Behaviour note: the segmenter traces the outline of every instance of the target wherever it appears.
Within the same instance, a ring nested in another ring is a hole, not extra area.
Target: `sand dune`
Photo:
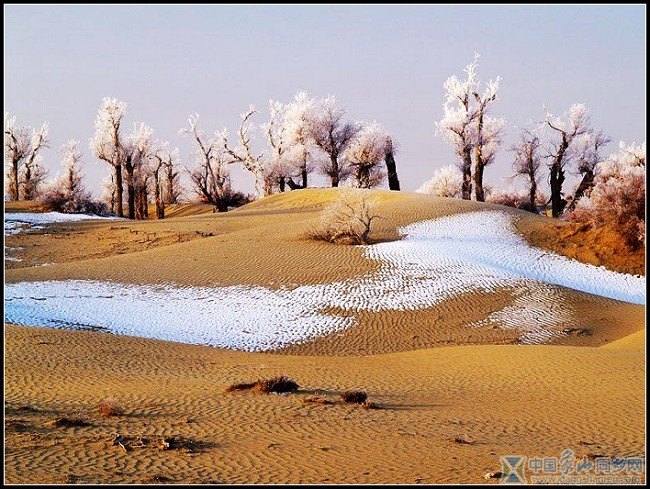
[[[500,471],[499,455],[558,456],[569,447],[577,456],[634,457],[645,456],[645,306],[593,294],[597,289],[576,290],[574,282],[545,283],[511,278],[506,272],[498,286],[461,289],[439,301],[412,308],[346,308],[345,296],[320,305],[319,315],[342,318],[347,326],[302,343],[290,343],[269,353],[254,353],[95,332],[5,325],[5,482],[14,483],[328,483],[482,483],[484,473]],[[318,220],[321,209],[337,197],[337,189],[307,190],[269,197],[227,214],[193,214],[189,206],[164,221],[57,223],[37,232],[5,235],[5,265],[6,295],[24,282],[87,281],[123,286],[190,288],[242,287],[272,291],[312,290],[381,275],[389,254],[369,256],[365,248],[333,245],[304,239],[304,232]],[[381,249],[391,249],[402,227],[446,216],[504,213],[524,239],[555,248],[565,230],[555,228],[552,220],[497,206],[397,192],[374,192],[381,216],[374,234]],[[285,374],[299,382],[300,392],[286,396],[223,392],[227,385]],[[369,410],[349,405],[304,404],[301,400],[317,392],[333,400],[345,389],[363,389],[382,409]],[[123,416],[99,417],[97,403],[108,396],[126,408]],[[83,417],[90,426],[55,426],[57,418]],[[548,330],[544,345],[524,345],[527,334]],[[174,438],[173,449],[160,451],[154,440]],[[116,433],[121,433],[131,450],[112,445]],[[84,328],[96,327],[91,315]],[[261,308],[259,322],[269,321]]]

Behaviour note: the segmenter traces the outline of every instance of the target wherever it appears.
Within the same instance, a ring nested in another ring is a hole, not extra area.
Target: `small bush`
[[[119,416],[124,414],[124,410],[115,400],[111,399],[103,399],[98,405],[98,410],[100,415],[104,417]]]
[[[354,391],[346,391],[341,394],[341,400],[346,403],[351,403],[362,404],[367,401],[367,393],[363,391],[356,390]]]
[[[380,409],[380,406],[377,404],[368,400],[365,400],[360,406],[365,409]]]

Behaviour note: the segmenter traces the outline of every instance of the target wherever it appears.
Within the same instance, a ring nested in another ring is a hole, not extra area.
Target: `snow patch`
[[[463,214],[412,224],[400,230],[406,235],[403,240],[363,247],[365,255],[382,263],[378,272],[339,282],[278,289],[242,286],[220,287],[141,286],[86,281],[38,282],[5,285],[5,321],[20,324],[38,324],[56,327],[98,326],[117,333],[252,351],[263,351],[305,341],[348,328],[354,324],[353,317],[322,312],[336,308],[347,311],[413,310],[433,307],[445,300],[470,292],[491,291],[505,286],[519,291],[513,304],[470,326],[499,325],[521,331],[520,341],[527,343],[543,342],[560,333],[571,319],[571,309],[564,306],[558,289],[544,284],[559,285],[623,301],[645,304],[645,277],[626,275],[582,263],[529,246],[515,231],[509,215],[498,211]]]
[[[4,219],[4,225],[5,235],[12,234],[16,234],[20,232],[36,229],[43,229],[42,225],[60,222],[76,222],[84,220],[99,219],[122,219],[115,217],[104,217],[87,214],[69,214],[56,212],[40,213],[33,213],[17,212],[15,213],[6,213]]]

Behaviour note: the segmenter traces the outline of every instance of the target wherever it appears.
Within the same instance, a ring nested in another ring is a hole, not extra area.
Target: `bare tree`
[[[95,157],[108,163],[113,169],[114,173],[113,178],[115,189],[115,202],[117,209],[117,215],[123,218],[123,182],[122,171],[125,154],[120,132],[122,121],[126,113],[127,108],[127,104],[112,98],[103,98],[95,123],[95,135],[90,141],[90,146],[92,153]]]
[[[169,170],[171,169],[171,198],[175,201],[177,197],[173,186],[177,184],[178,172],[175,172],[174,167],[175,163],[178,159],[178,148],[171,150],[168,142],[157,142],[152,145],[150,172],[154,180],[154,197],[156,209],[156,215],[157,219],[165,219],[165,199],[164,195],[165,191],[163,179]],[[165,189],[169,192],[170,188]]]
[[[347,147],[360,129],[357,123],[344,120],[345,110],[336,106],[335,97],[330,96],[317,102],[310,117],[311,123],[311,135],[316,146],[320,148],[329,158],[322,168],[323,173],[330,178],[332,187],[338,187],[341,180],[349,175],[349,169],[344,168],[339,161],[339,157]]]
[[[550,161],[550,180],[552,213],[553,217],[559,217],[564,209],[566,202],[562,197],[562,187],[565,180],[565,169],[573,156],[571,151],[576,138],[591,131],[588,111],[583,104],[573,104],[562,117],[555,118],[548,112],[544,122],[549,128],[557,133],[560,138],[559,142],[551,142],[548,150]]]
[[[517,144],[514,145],[508,150],[514,153],[515,157],[512,166],[514,173],[513,178],[522,177],[527,178],[528,184],[528,190],[530,209],[536,209],[537,188],[539,183],[540,177],[541,159],[539,153],[541,142],[538,134],[534,131],[524,129]]]
[[[179,152],[177,147],[169,155],[169,159],[164,164],[165,188],[165,192],[164,203],[169,204],[177,204],[183,191],[180,182],[180,174],[177,169],[179,162]]]
[[[198,129],[199,114],[195,114],[188,117],[189,128],[180,128],[180,132],[190,134],[196,143],[195,150],[195,166],[193,170],[188,170],[196,190],[204,202],[212,204],[218,212],[226,212],[228,208],[228,194],[230,190],[230,180],[227,166],[229,162],[226,158],[224,138],[224,132],[218,132],[212,137],[206,136],[204,132]]]

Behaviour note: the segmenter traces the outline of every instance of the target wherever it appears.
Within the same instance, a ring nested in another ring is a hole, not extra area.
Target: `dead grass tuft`
[[[368,397],[366,391],[355,390],[353,391],[346,391],[341,394],[341,400],[346,403],[351,403],[362,404],[366,401]]]
[[[106,417],[115,416],[119,416],[124,414],[124,409],[116,400],[107,398],[100,401],[98,405],[98,411],[101,416]]]

